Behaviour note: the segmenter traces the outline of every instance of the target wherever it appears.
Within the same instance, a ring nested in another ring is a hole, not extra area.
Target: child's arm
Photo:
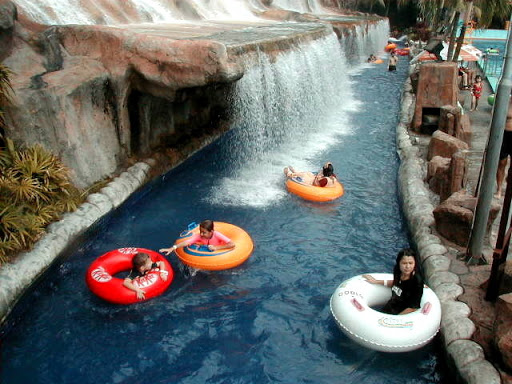
[[[215,231],[215,236],[223,242],[224,242],[224,244],[216,245],[208,245],[208,248],[212,251],[226,249],[235,248],[235,243],[229,238],[223,234],[219,232]]]
[[[228,242],[228,243],[220,245],[215,246],[213,245],[209,245],[208,248],[213,251],[216,250],[220,250],[224,249],[235,248],[235,243],[231,241]]]
[[[145,299],[145,292],[133,284],[133,280],[128,277],[126,278],[125,278],[123,282],[123,286],[135,292],[139,300]]]
[[[160,276],[163,281],[166,281],[168,277],[168,272],[165,268],[165,264],[161,261],[158,261],[157,263],[159,270]]]
[[[185,241],[178,244],[176,244],[169,248],[163,248],[158,251],[167,255],[168,255],[177,249],[180,248],[184,247],[189,245],[190,243],[189,241]]]
[[[164,255],[168,255],[172,252],[179,248],[180,248],[193,244],[199,240],[197,239],[201,239],[199,234],[195,234],[187,240],[179,243],[180,244],[176,244],[169,248],[164,248],[159,250],[159,252],[166,254]]]

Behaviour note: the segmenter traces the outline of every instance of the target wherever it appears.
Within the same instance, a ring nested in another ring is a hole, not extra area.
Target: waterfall
[[[317,13],[321,11],[320,5],[314,0],[274,0],[271,5],[284,9],[304,13]]]
[[[172,0],[32,0],[14,0],[21,14],[36,22],[49,25],[60,24],[111,24],[173,22],[183,20],[256,20],[258,12],[274,8],[313,13],[322,11],[319,0],[276,0],[269,6],[264,5],[261,0],[184,0],[180,1]]]
[[[213,203],[267,207],[283,194],[281,169],[290,164],[303,170],[315,170],[322,165],[315,156],[323,152],[350,132],[349,115],[359,106],[355,99],[347,71],[359,67],[370,53],[378,53],[385,45],[389,30],[387,20],[356,27],[349,38],[337,39],[334,33],[324,38],[299,44],[271,57],[262,52],[247,54],[244,76],[232,86],[231,115],[234,121],[234,128],[227,138],[234,159],[244,159],[243,164],[238,160],[233,162],[230,176],[219,180],[211,195],[207,197]],[[269,7],[259,0],[103,0],[15,0],[16,4],[37,21],[48,23],[81,23],[85,24],[147,21],[158,22],[189,20],[194,16],[199,20],[247,20],[256,19],[256,12]],[[273,0],[271,6],[303,12],[321,12],[320,0]],[[230,152],[224,155],[229,158]]]
[[[285,195],[282,186],[282,169],[290,163],[299,169],[314,170],[322,165],[311,159],[350,133],[349,112],[360,106],[355,101],[347,72],[349,66],[338,41],[334,34],[326,38],[302,45],[295,50],[285,52],[272,62],[264,53],[258,56],[259,65],[251,67],[240,81],[235,84],[232,112],[236,127],[229,139],[230,149],[224,156],[243,159],[243,164],[234,164],[229,176],[220,180],[209,199],[211,203],[266,207]]]
[[[354,31],[348,36],[343,38],[340,43],[346,55],[347,59],[351,65],[356,65],[362,62],[366,61],[367,57],[372,53],[378,56],[385,54],[383,49],[387,43],[387,39],[389,35],[389,25],[387,21],[380,21],[380,22],[362,26],[360,25],[356,26]]]
[[[294,50],[281,53],[275,61],[261,53],[257,56],[258,64],[250,66],[242,79],[235,84],[232,114],[236,127],[229,139],[230,145],[229,152],[223,156],[244,159],[242,164],[233,164],[232,176],[222,178],[207,199],[210,203],[225,205],[267,207],[287,195],[282,187],[282,169],[289,164],[298,169],[316,171],[323,163],[313,159],[350,133],[349,115],[362,106],[355,99],[349,76],[350,71],[358,70],[369,54],[383,52],[389,33],[389,24],[385,21],[368,26],[367,31],[357,27],[352,40],[352,45],[348,47],[334,35],[308,44],[303,44]]]

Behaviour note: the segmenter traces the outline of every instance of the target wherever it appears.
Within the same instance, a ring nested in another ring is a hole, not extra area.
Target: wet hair
[[[329,177],[334,175],[332,163],[328,163],[327,165],[323,167],[322,172],[324,177]]]
[[[482,79],[481,75],[476,75],[475,77],[475,81],[478,79],[482,80]]]
[[[400,263],[403,258],[403,257],[410,256],[414,258],[415,262],[414,270],[413,271],[413,275],[419,272],[419,266],[417,258],[416,253],[413,249],[409,248],[404,248],[398,252],[396,259],[396,261],[393,272],[394,281],[394,285],[398,283],[401,277],[400,264]]]
[[[202,228],[210,232],[214,230],[214,222],[211,220],[203,220],[200,224],[200,228]]]
[[[135,255],[132,260],[133,267],[136,269],[138,269],[143,266],[150,257],[147,253],[140,252]]]

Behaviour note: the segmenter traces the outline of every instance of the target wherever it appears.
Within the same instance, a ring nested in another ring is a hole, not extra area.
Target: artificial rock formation
[[[421,65],[416,90],[416,101],[414,117],[412,123],[412,128],[416,131],[422,133],[431,133],[439,127],[440,109],[446,105],[456,105],[458,92],[457,83],[457,67],[456,63],[441,62],[443,63],[426,63]]]
[[[263,52],[271,58],[310,41],[325,38],[333,33],[332,23],[311,15],[303,16],[293,13],[279,14],[283,19],[294,18],[309,21],[283,24],[273,22],[253,24],[212,22],[203,23],[199,20],[194,27],[168,24],[120,25],[67,25],[52,27],[37,24],[24,18],[16,22],[16,10],[7,0],[0,0],[0,10],[7,19],[5,23],[0,19],[0,27],[5,25],[11,44],[5,54],[4,64],[13,69],[14,104],[7,110],[7,137],[28,144],[39,143],[58,155],[71,170],[74,183],[82,188],[114,174],[129,161],[145,157],[162,148],[180,148],[192,138],[222,132],[228,125],[229,100],[233,91],[231,85],[243,76],[248,66],[258,64],[258,56]],[[360,21],[341,23],[336,27],[339,35],[344,27],[351,34],[356,24],[376,23],[376,18],[361,17]],[[128,19],[135,17],[125,14]]]
[[[430,160],[436,156],[441,156],[447,158],[451,158],[456,152],[463,151],[469,149],[469,146],[464,142],[454,137],[439,130],[437,130],[433,134],[429,144],[429,147],[427,159]]]
[[[465,191],[460,191],[453,194],[435,208],[433,212],[438,233],[448,240],[462,247],[466,247],[468,243],[477,202],[477,198],[467,194]],[[493,202],[490,211],[488,220],[486,233],[490,233],[491,227],[501,208],[497,202]]]
[[[494,324],[494,342],[500,354],[502,362],[506,368],[512,371],[512,293],[504,294],[498,297],[496,304],[496,318]]]
[[[440,108],[439,130],[444,132],[464,142],[469,145],[471,143],[471,139],[472,133],[471,126],[468,115],[462,113],[462,108],[450,105],[447,105]]]
[[[466,151],[469,147],[466,143],[440,130],[436,130],[433,134],[429,144],[428,157],[428,164],[426,181],[428,182],[431,190],[440,195],[440,201],[444,201],[454,193],[460,191],[463,187],[464,178],[466,166]]]

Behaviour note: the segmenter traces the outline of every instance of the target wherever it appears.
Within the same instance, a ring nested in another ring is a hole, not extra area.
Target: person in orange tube
[[[326,162],[323,167],[322,170],[316,173],[310,172],[300,172],[296,170],[290,166],[284,168],[284,172],[287,177],[294,178],[301,178],[303,183],[321,187],[333,187],[337,179],[335,173],[334,175],[333,166],[331,162]]]
[[[192,235],[189,239],[178,244],[176,244],[169,248],[163,248],[158,251],[167,255],[179,248],[194,244],[207,245],[210,251],[225,249],[235,248],[235,243],[226,236],[219,232],[214,230],[214,222],[211,220],[205,220],[200,223],[199,229],[199,233]]]

